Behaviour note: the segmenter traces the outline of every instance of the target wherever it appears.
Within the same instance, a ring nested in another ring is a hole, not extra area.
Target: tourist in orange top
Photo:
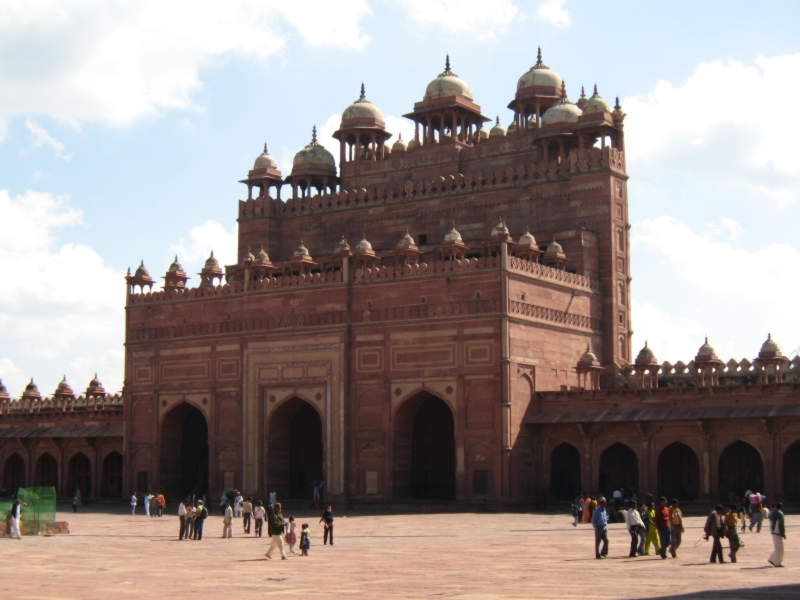
[[[159,491],[157,494],[157,499],[158,517],[163,517],[163,511],[166,505],[165,497]]]
[[[667,497],[661,497],[659,506],[655,512],[655,526],[658,532],[660,543],[660,554],[663,560],[667,558],[667,551],[672,542],[671,537],[671,531],[670,512],[667,503]]]

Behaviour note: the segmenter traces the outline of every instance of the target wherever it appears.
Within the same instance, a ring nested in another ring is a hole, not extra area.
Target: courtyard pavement
[[[702,537],[703,517],[689,517],[679,558],[663,560],[655,555],[628,560],[629,537],[623,525],[610,525],[610,554],[608,560],[595,560],[591,526],[572,527],[569,515],[512,513],[383,514],[336,512],[336,545],[323,547],[318,511],[295,511],[298,522],[309,522],[313,535],[309,558],[292,555],[285,561],[263,557],[269,540],[245,536],[236,522],[233,539],[221,539],[222,523],[218,511],[207,519],[203,541],[177,541],[178,517],[171,514],[160,519],[126,515],[122,507],[89,507],[76,514],[61,511],[57,518],[69,521],[72,534],[48,537],[25,537],[21,542],[0,537],[0,599],[185,598],[290,598],[313,597],[358,599],[443,598],[473,599],[620,598],[758,598],[781,599],[800,598],[800,529],[793,514],[787,517],[786,568],[776,569],[765,562],[773,546],[769,532],[745,533],[737,564],[709,565],[710,542],[695,543]]]

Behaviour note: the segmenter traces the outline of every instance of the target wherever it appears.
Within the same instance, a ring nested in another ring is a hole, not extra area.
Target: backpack
[[[208,511],[206,507],[202,505],[202,508],[199,513],[196,517],[197,519],[204,520],[206,519],[208,515]]]

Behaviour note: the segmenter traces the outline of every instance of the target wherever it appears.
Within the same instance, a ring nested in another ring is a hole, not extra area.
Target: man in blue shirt
[[[606,511],[606,501],[603,497],[599,502],[598,508],[593,512],[591,521],[595,532],[595,539],[596,559],[602,559],[607,557],[608,551],[608,533],[607,531],[608,519]],[[599,548],[601,540],[603,544],[602,551]]]

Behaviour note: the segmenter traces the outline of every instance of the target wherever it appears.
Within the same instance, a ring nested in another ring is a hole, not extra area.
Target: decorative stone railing
[[[517,301],[511,301],[509,305],[509,314],[522,317],[533,321],[549,323],[576,329],[600,331],[601,327],[601,320],[590,317],[562,311],[540,306]]]
[[[367,188],[354,189],[296,198],[290,198],[285,201],[264,197],[239,202],[239,215],[241,219],[258,218],[266,216],[290,217],[355,208],[467,193],[476,193],[524,185],[532,185],[567,180],[573,175],[588,172],[607,170],[621,174],[625,172],[625,153],[610,147],[602,149],[595,148],[572,151],[560,161],[554,160],[461,173]]]
[[[13,414],[59,412],[122,411],[123,405],[123,396],[119,394],[100,396],[78,396],[73,398],[47,397],[37,399],[21,398],[0,400],[0,414]]]
[[[529,261],[515,257],[509,257],[509,271],[516,272],[536,279],[555,282],[584,289],[596,293],[601,293],[601,285],[600,281],[581,275],[567,272],[567,271],[552,268],[539,263]]]

